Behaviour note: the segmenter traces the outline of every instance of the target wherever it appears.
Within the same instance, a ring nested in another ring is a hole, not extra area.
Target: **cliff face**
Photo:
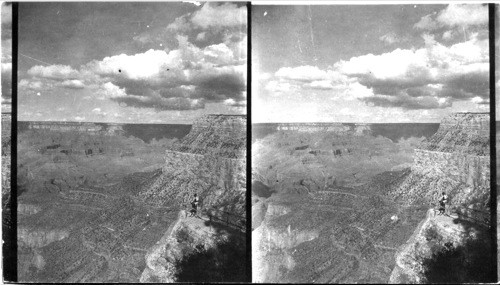
[[[218,242],[228,238],[229,233],[217,229],[213,227],[205,225],[205,221],[197,218],[191,218],[187,217],[187,212],[180,211],[177,221],[171,225],[162,238],[152,247],[148,251],[145,256],[146,262],[146,267],[142,273],[140,278],[140,282],[145,283],[153,282],[170,283],[175,283],[180,270],[178,264],[201,249],[206,250],[215,248]]]
[[[450,197],[450,206],[465,207],[486,211],[489,205],[490,179],[489,120],[489,114],[477,113],[457,113],[444,118],[436,134],[423,142],[415,151],[414,162],[411,168],[411,174],[393,194],[405,203],[424,202],[431,202],[435,204],[442,191],[446,192]]]
[[[189,134],[183,137],[181,141],[173,146],[171,151],[167,151],[167,162],[170,152],[179,152],[192,154],[207,155],[224,158],[237,159],[241,159],[245,157],[246,153],[246,116],[234,115],[208,115],[202,117],[195,121]]]
[[[309,132],[334,132],[340,134],[368,135],[372,133],[370,125],[366,124],[354,124],[332,123],[289,123],[285,124],[280,124],[276,127],[278,131],[286,131]]]
[[[2,195],[8,196],[10,192],[10,177],[11,155],[11,113],[2,113],[1,124],[2,156]],[[6,197],[4,197],[5,202]]]
[[[419,149],[423,150],[453,153],[460,153],[481,156],[490,156],[490,151],[489,147],[490,141],[489,137],[490,133],[489,123],[490,123],[489,113],[455,113],[444,118],[440,124],[438,131],[421,145]]]
[[[166,152],[166,160],[161,172],[145,186],[138,196],[148,204],[160,206],[176,201],[187,208],[195,193],[199,194],[202,209],[216,208],[244,216],[245,208],[246,174],[246,116],[208,115],[196,121],[190,133],[179,142]]]
[[[477,113],[457,113],[444,118],[436,134],[423,142],[416,150],[411,172],[392,193],[404,204],[430,204],[434,209],[442,192],[446,192],[450,199],[447,208],[451,216],[436,216],[435,210],[430,209],[425,220],[420,223],[412,236],[396,253],[396,266],[390,278],[390,283],[410,283],[437,282],[427,278],[443,268],[432,264],[438,258],[448,258],[452,261],[458,256],[462,256],[463,260],[475,258],[477,251],[489,247],[489,238],[478,241],[478,235],[487,234],[489,230],[484,226],[489,224],[490,179],[489,114]],[[463,269],[452,269],[462,272],[460,278],[473,278],[471,279],[456,279],[477,282],[485,282],[474,278],[470,272],[465,273],[467,264]],[[489,258],[485,253],[484,260]]]
[[[115,135],[123,134],[124,132],[122,125],[118,124],[105,124],[86,122],[54,122],[50,121],[46,122],[39,122],[31,121],[29,122],[21,122],[20,121],[21,125],[26,124],[27,129],[34,130],[45,130],[65,132],[75,131],[80,132],[84,132],[90,134]]]

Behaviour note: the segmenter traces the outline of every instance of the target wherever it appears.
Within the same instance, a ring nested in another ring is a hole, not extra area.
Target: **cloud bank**
[[[160,31],[149,32],[133,38],[145,43],[161,39],[175,38],[177,42],[176,48],[152,49],[136,54],[120,54],[89,62],[79,67],[63,65],[33,66],[27,72],[28,78],[20,83],[20,87],[27,91],[36,92],[41,89],[55,87],[73,89],[81,89],[88,88],[94,91],[96,100],[111,100],[127,106],[160,110],[194,110],[204,108],[206,103],[218,103],[234,106],[244,105],[246,85],[246,6],[238,7],[233,4],[205,3],[199,10],[182,16]],[[211,44],[197,45],[189,40],[193,34],[206,33],[199,38],[208,38],[217,35]]]
[[[488,21],[488,10],[486,5],[450,5],[439,12],[422,17],[414,26],[415,30],[420,31],[424,44],[422,48],[397,49],[381,54],[367,54],[336,62],[327,68],[309,65],[292,67],[282,67],[270,76],[261,78],[261,87],[272,96],[283,96],[309,90],[322,90],[323,94],[347,100],[359,100],[370,106],[390,108],[400,108],[404,110],[439,109],[451,107],[454,102],[465,101],[480,105],[489,103],[489,48],[486,25]],[[404,40],[389,32],[378,39],[389,45]],[[469,30],[466,38],[459,41],[455,39],[458,30],[462,31],[466,27],[475,27],[476,30]],[[449,44],[439,42],[437,38],[442,38],[443,29],[448,29],[447,39],[454,38],[456,42]]]

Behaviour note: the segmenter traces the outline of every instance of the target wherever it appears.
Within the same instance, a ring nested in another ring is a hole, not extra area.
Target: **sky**
[[[11,88],[12,84],[12,15],[12,5],[4,2],[5,3],[1,3],[1,109],[2,113],[7,112],[11,112],[12,94]]]
[[[18,81],[18,119],[42,121],[77,121],[131,123],[192,123],[194,119],[204,114],[246,114],[247,26],[247,10],[243,3],[159,3],[96,3],[74,3],[19,3]]]
[[[438,122],[450,112],[489,112],[489,66],[488,9],[486,5],[461,4],[457,5],[388,5],[256,6],[252,6],[252,123],[290,122],[346,122],[365,123]]]

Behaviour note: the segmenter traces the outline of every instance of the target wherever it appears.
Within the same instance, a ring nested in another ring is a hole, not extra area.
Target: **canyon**
[[[433,282],[437,266],[434,260],[451,253],[477,262],[476,255],[467,249],[470,244],[482,250],[491,246],[488,238],[475,238],[489,236],[489,115],[478,113],[454,113],[443,119],[438,129],[419,137],[423,132],[416,131],[415,136],[401,137],[396,141],[385,136],[375,135],[370,125],[364,125],[360,133],[354,124],[335,124],[331,127],[311,128],[310,124],[281,128],[252,142],[252,258],[253,278],[254,282],[329,283],[418,283]],[[450,216],[436,217],[432,215],[438,198],[443,190],[451,197],[449,206]],[[469,274],[459,276],[457,280],[484,282],[494,275],[486,268],[482,276]],[[450,270],[468,272],[463,265],[461,269]]]
[[[205,241],[207,250],[216,251],[214,259],[225,254],[217,241],[221,236],[244,245],[244,228],[235,227],[245,216],[246,116],[207,115],[194,122],[188,134],[169,139],[161,135],[147,142],[132,136],[125,137],[124,133],[95,128],[96,124],[57,124],[53,127],[27,128],[19,133],[18,152],[18,223],[18,272],[20,282],[158,282],[154,279],[140,276],[162,276],[160,271],[176,268],[167,279],[172,280],[182,277],[182,262],[205,252],[184,250],[173,263],[151,266],[152,254],[164,261],[169,252],[158,251],[158,245],[172,240],[171,234],[177,235],[178,230],[188,228],[180,214],[186,210],[195,192],[200,196],[200,218],[195,218],[196,230],[187,231],[187,240]],[[216,222],[216,216],[230,215],[239,219],[231,225]],[[235,280],[245,279],[244,263],[240,263]],[[201,222],[208,215],[215,220],[211,223]],[[195,236],[200,230],[211,234]],[[245,247],[240,245],[240,253],[245,251]],[[186,247],[193,244],[178,243]]]
[[[4,260],[15,260],[15,241],[13,237],[15,233],[15,226],[11,217],[12,212],[11,205],[12,201],[11,188],[11,158],[12,160],[11,151],[12,117],[11,113],[2,112],[1,117],[1,137],[2,141],[1,164],[2,176],[1,180],[2,194],[2,235],[3,243],[2,247]],[[12,264],[7,262],[3,267],[3,273],[6,279],[15,277],[15,268]]]

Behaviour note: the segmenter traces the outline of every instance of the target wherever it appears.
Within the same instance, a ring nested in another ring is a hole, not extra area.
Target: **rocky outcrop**
[[[190,133],[166,152],[165,164],[160,173],[144,186],[138,195],[147,204],[159,206],[174,202],[188,208],[195,192],[199,195],[201,207],[205,209],[214,208],[240,215],[245,215],[246,169],[246,116],[208,115],[195,122]]]
[[[474,241],[479,232],[475,229],[489,224],[490,179],[489,114],[485,113],[457,113],[444,118],[436,134],[423,142],[415,151],[415,158],[409,174],[391,194],[396,197],[404,204],[427,204],[436,205],[442,191],[450,197],[448,210],[455,217],[443,216],[436,217],[434,209],[429,210],[426,219],[421,222],[410,239],[396,252],[396,266],[391,276],[390,283],[419,283],[426,282],[425,276],[428,269],[423,265],[425,260],[430,260],[439,251],[462,247],[462,254],[472,254],[463,249],[464,245]],[[465,219],[471,226],[464,226]]]
[[[176,278],[178,271],[177,267],[178,263],[192,254],[196,253],[199,248],[205,250],[215,247],[218,241],[227,237],[227,233],[222,232],[210,226],[206,226],[203,220],[196,218],[188,218],[185,211],[180,211],[177,221],[171,225],[162,238],[153,247],[149,249],[146,255],[146,266],[140,278],[140,282],[145,283],[155,282],[164,283],[173,283],[177,281]]]
[[[390,277],[389,283],[395,284],[424,283],[428,281],[426,278],[426,269],[424,262],[433,258],[433,254],[440,250],[447,250],[461,247],[468,241],[473,240],[478,238],[478,230],[470,227],[467,227],[460,223],[456,223],[454,218],[446,216],[436,216],[436,212],[431,209],[428,212],[426,217],[418,226],[408,241],[400,247],[396,256],[396,265]]]

